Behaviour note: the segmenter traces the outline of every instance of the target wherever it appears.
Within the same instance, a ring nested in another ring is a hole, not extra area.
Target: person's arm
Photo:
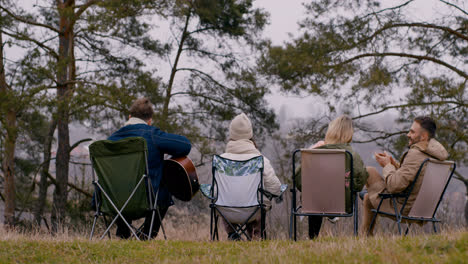
[[[404,191],[410,184],[414,179],[419,168],[421,164],[424,159],[419,151],[414,149],[410,149],[405,158],[399,169],[397,169],[394,165],[390,163],[386,165],[383,169],[383,175],[385,179],[386,185],[386,189],[391,193],[396,193]]]
[[[191,149],[191,144],[189,140],[185,137],[180,135],[172,134],[160,131],[153,136],[157,146],[161,152],[177,157],[184,156],[188,155]]]
[[[276,175],[272,166],[271,165],[270,161],[266,158],[264,156],[264,169],[263,173],[264,189],[270,193],[278,197],[281,193],[281,183]]]
[[[313,149],[321,147],[325,145],[325,142],[323,141],[319,141],[313,145],[309,147],[309,149]]]
[[[391,156],[390,157],[390,161],[393,166],[394,164],[394,167],[398,169],[400,167],[400,163],[397,161]]]
[[[361,191],[367,181],[368,175],[368,173],[360,156],[355,152],[351,154],[353,154],[353,189],[356,191]]]

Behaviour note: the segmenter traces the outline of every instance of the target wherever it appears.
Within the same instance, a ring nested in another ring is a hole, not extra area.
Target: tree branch
[[[468,79],[468,74],[457,68],[441,60],[432,57],[403,53],[390,52],[387,52],[383,53],[368,53],[357,55],[342,62],[338,64],[332,65],[328,65],[327,67],[333,68],[358,60],[362,58],[371,57],[384,57],[391,56],[411,58],[419,60],[422,60],[431,61],[437,64],[439,64],[455,72],[461,76],[466,79]]]
[[[87,191],[82,189],[74,184],[69,182],[67,185],[73,189],[74,189],[80,193],[81,193],[90,198],[92,197],[92,194],[88,192]],[[47,178],[50,179],[51,183],[55,185],[56,185],[56,179],[52,177],[48,172],[47,174]]]
[[[445,2],[447,1],[439,0],[442,2],[457,9],[466,15],[468,15],[468,12],[455,5],[451,3]]]
[[[205,27],[207,28],[202,28],[189,32],[188,31],[188,35],[190,35],[198,33],[205,31],[217,29],[214,27]]]
[[[366,15],[362,17],[362,19],[365,18],[382,13],[386,11],[388,11],[402,8],[403,7],[414,1],[415,0],[410,0],[400,5],[383,9],[376,12],[373,12]]]
[[[397,135],[405,134],[407,132],[405,131],[397,131],[399,132],[388,133],[380,132],[385,134],[384,135],[376,137],[371,137],[370,139],[366,140],[353,140],[354,143],[367,143],[374,142],[380,139],[386,139],[394,136]]]
[[[2,33],[18,40],[22,40],[31,42],[35,44],[48,52],[56,59],[58,59],[58,55],[54,50],[49,47],[45,45],[41,42],[32,38],[29,37],[29,36],[22,34],[19,35],[10,33],[5,31],[0,31]]]
[[[209,79],[217,85],[224,88],[225,89],[227,89],[227,87],[220,83],[211,76],[208,74],[200,70],[193,68],[180,68],[176,70],[179,71],[187,71],[194,72],[198,74],[202,75]]]
[[[354,120],[359,119],[370,116],[379,114],[385,111],[392,109],[396,109],[400,108],[416,106],[437,105],[452,104],[456,104],[464,107],[468,107],[468,104],[458,102],[454,101],[438,101],[436,102],[428,102],[412,103],[397,105],[386,106],[381,109],[377,111],[357,116],[353,117],[352,119]]]
[[[85,4],[81,5],[74,15],[74,16],[71,23],[70,22],[70,27],[73,27],[76,22],[81,15],[91,6],[101,1],[97,0],[88,0]]]
[[[16,20],[17,20],[26,24],[42,27],[53,31],[57,33],[60,33],[60,31],[53,27],[48,25],[32,21],[29,20],[23,17],[17,15],[13,13],[9,10],[0,5],[0,9],[7,13],[10,16]]]
[[[381,33],[386,30],[399,27],[419,27],[435,29],[442,30],[465,40],[468,40],[468,36],[465,35],[451,28],[437,25],[433,24],[421,23],[399,23],[395,24],[389,24],[385,25],[381,28],[376,31],[370,36],[360,41],[359,43],[361,43],[373,38]]]
[[[454,174],[455,177],[454,178],[461,181],[466,185],[468,185],[468,178],[466,178],[457,171],[454,172],[455,176]]]

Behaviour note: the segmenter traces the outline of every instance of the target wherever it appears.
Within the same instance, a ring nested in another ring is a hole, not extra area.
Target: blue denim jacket
[[[158,128],[144,124],[133,124],[131,125],[126,125],[115,132],[107,139],[115,141],[125,138],[139,136],[146,139],[148,150],[148,155],[149,177],[152,183],[154,190],[159,190],[158,199],[157,204],[162,207],[168,207],[174,204],[170,192],[164,187],[159,188],[162,176],[162,171],[164,156],[165,153],[176,157],[188,155],[191,149],[191,143],[186,137],[174,134],[167,133],[162,131]]]

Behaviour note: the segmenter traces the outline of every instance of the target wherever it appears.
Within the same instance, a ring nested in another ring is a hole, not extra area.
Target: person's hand
[[[391,164],[397,168],[399,167],[399,163],[391,156],[390,155],[390,160]]]
[[[310,147],[310,149],[314,149],[322,146],[326,144],[325,143],[324,141],[320,141]]]
[[[385,167],[386,165],[391,163],[391,159],[392,159],[390,155],[387,155],[389,154],[385,152],[383,153],[375,153],[374,155],[376,160],[379,164],[381,167]]]

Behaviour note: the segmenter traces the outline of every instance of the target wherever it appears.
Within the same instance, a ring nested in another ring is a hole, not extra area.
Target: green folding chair
[[[142,238],[150,238],[153,228],[154,221],[156,213],[160,216],[157,206],[157,193],[154,192],[151,182],[148,176],[147,151],[147,147],[145,139],[141,137],[131,137],[116,141],[104,140],[94,142],[89,148],[92,166],[93,166],[93,184],[95,187],[95,195],[94,204],[96,211],[90,236],[92,240],[98,218],[103,215],[104,222],[107,227],[105,231],[99,239],[103,239],[107,234],[110,238],[110,229],[119,217],[129,228],[132,236],[139,240]],[[150,211],[152,216],[150,227],[148,233],[142,232],[142,227],[136,228],[128,221],[145,217]],[[111,216],[113,219],[108,226],[106,216]],[[162,230],[165,238],[164,230],[161,223]]]

